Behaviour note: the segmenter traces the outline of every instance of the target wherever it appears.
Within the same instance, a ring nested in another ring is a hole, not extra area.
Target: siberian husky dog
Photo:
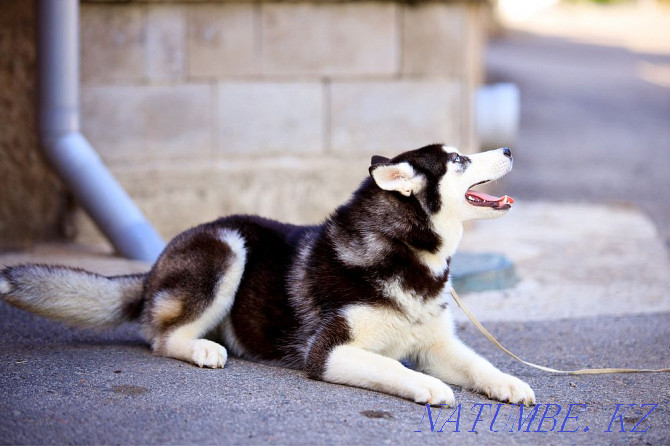
[[[498,179],[512,169],[511,150],[503,148],[467,156],[448,146],[431,145],[391,158],[373,156],[369,174],[352,197],[319,226],[295,226],[253,216],[230,216],[189,229],[172,240],[147,274],[107,277],[70,267],[30,264],[8,267],[0,272],[0,293],[8,303],[40,315],[85,327],[111,327],[126,321],[138,321],[155,354],[189,362],[202,367],[223,368],[229,352],[243,358],[302,369],[312,378],[384,392],[420,403],[455,405],[454,395],[448,383],[476,391],[496,400],[534,405],[534,392],[525,382],[502,372],[457,339],[448,306],[450,260],[462,236],[464,220],[500,217],[510,209],[512,200],[469,190],[476,185]],[[415,370],[402,365],[403,358],[416,365]]]

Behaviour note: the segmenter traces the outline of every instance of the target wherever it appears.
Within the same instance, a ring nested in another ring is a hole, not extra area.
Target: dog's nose
[[[503,147],[503,152],[506,157],[511,158],[512,158],[512,154],[510,149],[506,147],[504,149]]]

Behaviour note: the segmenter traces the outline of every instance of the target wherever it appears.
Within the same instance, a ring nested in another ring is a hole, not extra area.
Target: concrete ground
[[[492,43],[489,55],[490,76],[521,85],[523,118],[514,171],[499,187],[519,200],[504,219],[477,223],[468,228],[462,247],[469,251],[499,251],[514,261],[521,281],[511,290],[468,294],[463,299],[502,343],[527,360],[564,369],[611,366],[660,368],[670,366],[670,262],[664,242],[668,240],[668,167],[670,163],[668,90],[646,85],[628,65],[639,58],[657,67],[670,63],[669,56],[651,56],[611,46],[578,44],[567,38],[516,32]],[[171,359],[153,357],[131,324],[106,332],[80,331],[24,313],[0,302],[0,443],[5,444],[201,444],[373,444],[450,441],[459,444],[526,443],[569,444],[670,444],[670,381],[667,374],[631,374],[572,376],[548,374],[515,362],[491,345],[452,305],[462,338],[499,367],[529,382],[537,393],[537,416],[518,427],[519,407],[499,406],[481,395],[454,388],[460,409],[432,410],[433,432],[424,407],[380,393],[308,380],[302,373],[231,358],[224,370],[205,370]],[[46,245],[29,252],[0,255],[0,265],[32,261],[68,263],[111,274],[146,270],[147,265],[114,258],[94,249],[77,246]],[[480,407],[482,420],[473,428]]]

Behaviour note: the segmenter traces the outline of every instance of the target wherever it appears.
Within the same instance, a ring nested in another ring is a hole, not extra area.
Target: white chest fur
[[[444,293],[439,297],[424,303],[422,298],[404,290],[396,283],[391,283],[387,288],[387,293],[397,304],[399,308],[381,307],[366,305],[353,305],[345,309],[344,314],[349,325],[353,345],[395,359],[402,359],[413,355],[436,342],[443,341],[446,336],[453,336],[453,324],[450,312],[446,305],[448,294]]]

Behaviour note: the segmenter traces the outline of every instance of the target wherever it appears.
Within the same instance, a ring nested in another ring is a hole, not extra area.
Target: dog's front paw
[[[416,382],[413,399],[417,403],[435,405],[440,405],[455,406],[455,398],[452,389],[445,383],[438,379],[428,375],[424,375]]]
[[[482,391],[490,398],[514,404],[535,405],[535,396],[534,392],[528,384],[521,380],[513,376],[503,373],[499,373],[489,379],[482,387]]]
[[[193,343],[192,358],[194,363],[201,367],[219,368],[223,368],[227,360],[227,350],[222,346],[212,341],[204,339],[198,339]]]

